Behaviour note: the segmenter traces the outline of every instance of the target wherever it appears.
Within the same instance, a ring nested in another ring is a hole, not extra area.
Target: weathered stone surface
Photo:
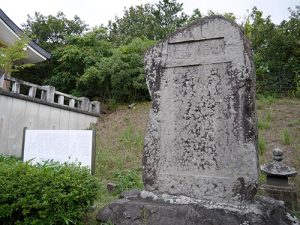
[[[261,166],[261,168],[262,172],[266,173],[268,178],[269,177],[284,178],[288,179],[288,177],[296,176],[297,175],[297,171],[293,168],[282,162],[283,158],[283,152],[281,149],[277,148],[276,147],[273,151],[273,159],[274,161],[268,164],[265,164]]]
[[[210,200],[220,202],[241,202],[251,200],[256,193],[258,173],[256,116],[255,111],[255,74],[251,58],[251,51],[248,43],[239,27],[235,24],[218,15],[202,19],[175,33],[149,50],[145,56],[145,64],[147,83],[152,99],[152,103],[146,135],[143,160],[144,172],[143,177],[146,190],[156,193],[166,193],[172,195],[182,195],[194,198]]]
[[[257,199],[254,203],[240,206],[235,205],[215,203],[210,201],[201,201],[187,198],[182,196],[175,199],[169,196],[164,196],[156,197],[154,201],[153,196],[150,198],[145,198],[137,197],[129,199],[121,199],[113,202],[101,210],[97,215],[97,221],[109,221],[117,225],[296,225],[298,224],[297,220],[286,212],[283,202],[268,198],[263,198]]]
[[[261,193],[266,196],[279,200],[284,201],[284,203],[288,210],[293,211],[298,210],[297,193],[297,189],[293,186],[278,186],[265,184],[261,186],[260,187]]]
[[[138,196],[140,192],[138,189],[133,189],[129,191],[125,191],[120,194],[120,197],[123,198],[129,198],[127,199],[133,198]]]

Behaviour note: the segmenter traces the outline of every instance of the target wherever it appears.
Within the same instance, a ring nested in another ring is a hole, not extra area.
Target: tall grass
[[[282,132],[281,139],[284,145],[290,145],[292,141],[292,138],[288,130],[289,129],[284,129]]]
[[[264,137],[264,136],[259,134],[258,139],[258,146],[259,154],[262,155],[265,153],[267,147],[267,143]]]
[[[104,138],[99,140],[99,146],[97,150],[96,159],[97,162],[96,167],[96,176],[98,176],[103,186],[102,195],[101,193],[102,198],[98,200],[97,206],[101,207],[119,196],[120,193],[126,190],[135,189],[142,189],[143,185],[141,177],[141,154],[144,142],[143,137],[144,136],[141,130],[136,128],[136,121],[126,116],[122,115],[113,123],[109,123],[109,127],[106,128],[108,132]],[[109,181],[116,185],[112,193],[108,193],[106,185]]]
[[[258,109],[262,109],[264,106],[268,106],[272,104],[277,100],[277,96],[275,95],[266,95],[258,94],[257,97],[258,101],[256,102],[258,103],[257,106]]]
[[[258,122],[258,127],[260,130],[269,129],[271,125],[271,123],[273,119],[273,114],[271,109],[269,110],[264,114],[266,115],[261,116],[263,117],[259,119]]]

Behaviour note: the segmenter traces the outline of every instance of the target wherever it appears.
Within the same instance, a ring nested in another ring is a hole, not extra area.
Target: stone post
[[[20,83],[16,81],[13,83],[12,90],[12,92],[19,94],[20,92]]]
[[[44,97],[47,102],[52,103],[54,102],[55,91],[55,87],[51,86],[41,86],[46,89],[46,92]]]
[[[74,108],[75,106],[75,99],[70,99],[69,102],[69,106]]]
[[[261,165],[261,171],[265,173],[267,176],[266,184],[262,185],[261,190],[268,196],[280,200],[284,201],[288,209],[293,210],[297,209],[297,193],[296,188],[290,185],[288,181],[288,177],[296,176],[297,172],[294,168],[290,167],[282,162],[283,158],[283,152],[280,148],[273,149],[273,162],[268,164]]]
[[[4,72],[3,74],[3,71],[0,70],[0,88],[5,91],[10,91],[10,83],[11,83],[10,81],[5,79],[5,78],[9,78],[9,76],[6,76]]]
[[[46,92],[47,91],[43,90],[41,92],[41,100],[46,101]]]
[[[30,87],[28,96],[34,98],[36,97],[36,92],[37,88],[35,87]]]
[[[89,111],[89,105],[90,101],[89,98],[83,97],[81,97],[80,100],[81,100],[80,109],[85,111]]]
[[[96,101],[93,101],[92,104],[93,104],[95,108],[94,109],[94,113],[99,114],[100,116],[101,105],[100,107],[100,102]]]
[[[58,104],[63,105],[64,105],[64,96],[60,95],[58,98]]]
[[[88,106],[88,110],[89,112],[93,112],[93,106],[91,102],[89,102]]]
[[[4,89],[4,88],[5,78],[4,80],[5,76],[3,73],[1,76],[0,74],[0,89]]]

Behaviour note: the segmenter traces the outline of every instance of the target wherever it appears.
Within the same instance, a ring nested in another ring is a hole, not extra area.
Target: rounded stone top
[[[279,148],[275,148],[273,151],[273,160],[276,161],[282,161],[283,159],[283,151],[280,149]]]
[[[283,152],[281,149],[277,148],[276,147],[273,151],[273,162],[268,164],[265,164],[261,166],[261,170],[266,173],[266,174],[271,176],[286,177],[296,176],[297,172],[293,167],[290,167],[282,162],[283,158]]]

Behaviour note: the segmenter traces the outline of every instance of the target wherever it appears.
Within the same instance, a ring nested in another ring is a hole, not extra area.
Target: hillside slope
[[[141,160],[145,130],[148,118],[148,114],[151,102],[138,103],[134,108],[130,109],[126,106],[121,106],[114,112],[102,115],[97,126],[97,151],[96,174],[104,185],[111,181],[120,186],[118,191],[132,188],[136,186],[142,188],[141,177],[140,179],[142,169]],[[294,167],[300,172],[300,100],[282,99],[277,99],[270,97],[268,98],[262,98],[257,101],[257,107],[259,134],[259,156],[261,164],[272,160],[272,151],[275,147],[279,147],[284,150],[285,162]],[[112,199],[117,197],[117,192],[109,195],[104,189],[102,195],[96,206],[101,207]],[[300,175],[294,180],[300,191]],[[265,181],[262,176],[261,182]]]

